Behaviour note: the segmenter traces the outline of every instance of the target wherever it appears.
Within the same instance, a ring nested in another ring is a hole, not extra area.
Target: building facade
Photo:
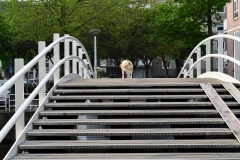
[[[225,34],[234,35],[239,32],[240,32],[240,22],[238,10],[240,6],[239,1],[240,0],[231,0],[231,2],[227,4],[226,5],[226,19],[224,21],[224,32]],[[234,57],[234,41],[232,40],[227,40],[227,52],[228,56]],[[228,73],[229,75],[234,76],[234,64],[232,62],[228,62]]]

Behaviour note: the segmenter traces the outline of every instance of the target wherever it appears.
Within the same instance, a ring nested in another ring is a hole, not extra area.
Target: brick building
[[[231,2],[225,5],[227,6],[225,7],[226,13],[226,19],[224,21],[224,32],[225,34],[234,35],[238,32],[240,32],[240,19],[238,12],[238,8],[240,8],[239,0],[231,0]],[[227,51],[228,56],[234,57],[234,42],[235,41],[227,39]],[[232,62],[228,62],[228,74],[232,76],[234,75],[233,68],[234,68],[234,64]]]

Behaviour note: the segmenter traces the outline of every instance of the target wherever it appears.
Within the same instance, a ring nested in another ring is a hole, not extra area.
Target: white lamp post
[[[96,36],[102,31],[98,29],[92,29],[91,31],[90,29],[90,33],[94,36],[94,78],[97,78],[97,41]]]

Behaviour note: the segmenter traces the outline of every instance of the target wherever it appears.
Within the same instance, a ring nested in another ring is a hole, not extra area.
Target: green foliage
[[[43,40],[51,43],[53,33],[60,33],[60,35],[69,34],[79,39],[85,46],[91,59],[93,59],[93,36],[88,32],[94,28],[99,28],[102,32],[97,36],[98,54],[98,59],[113,59],[116,66],[120,65],[122,59],[129,59],[136,65],[140,59],[147,68],[152,60],[158,57],[169,57],[176,60],[184,60],[189,54],[192,49],[204,38],[213,34],[209,28],[221,22],[219,15],[216,11],[222,8],[229,0],[166,0],[161,4],[156,4],[154,0],[143,0],[139,1],[131,0],[86,0],[82,1],[76,0],[53,0],[45,1],[33,0],[23,1],[9,0],[4,2],[2,15],[0,15],[0,60],[2,60],[4,67],[8,67],[12,62],[14,58],[24,58],[25,64],[37,54],[37,42]],[[151,9],[145,8],[146,4],[151,4]],[[204,32],[203,27],[208,27],[208,33]],[[51,52],[47,56],[49,60],[52,56]]]
[[[219,15],[218,10],[222,9],[227,3],[231,2],[231,0],[190,0],[192,1],[186,0],[167,0],[169,1],[176,2],[181,5],[179,5],[179,9],[182,9],[181,16],[190,18],[193,21],[200,26],[201,26],[208,29],[207,32],[207,36],[211,36],[214,35],[213,30],[212,32],[212,27],[218,25],[216,24],[222,23],[222,18],[220,14]]]
[[[167,55],[173,59],[185,59],[189,54],[189,52],[181,53],[181,50],[183,50],[186,48],[192,48],[200,42],[203,38],[205,34],[204,33],[199,23],[197,23],[190,18],[192,17],[186,16],[184,15],[184,11],[180,5],[176,3],[168,3],[173,1],[166,1],[166,2],[157,6],[157,10],[156,11],[157,13],[155,17],[155,23],[158,27],[158,35],[159,37],[163,37],[165,38],[161,38],[163,43],[167,43],[163,46],[168,46],[164,51],[168,51]]]
[[[4,76],[3,78],[1,74],[0,76],[0,80],[4,79]]]
[[[106,74],[104,70],[105,69],[100,69],[99,71],[98,69],[97,78],[102,78],[106,76]]]

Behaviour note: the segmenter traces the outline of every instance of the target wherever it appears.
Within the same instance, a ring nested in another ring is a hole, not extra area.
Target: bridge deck
[[[192,85],[204,83],[216,84],[220,84],[225,82],[217,79],[207,78],[134,78],[130,79],[114,78],[93,79],[88,79],[76,78],[64,83],[67,84],[73,84],[71,85],[80,84],[78,83],[87,85],[90,84],[107,85],[105,84],[114,85],[135,85],[139,84],[146,85],[150,84],[154,85],[165,84],[178,84]]]

